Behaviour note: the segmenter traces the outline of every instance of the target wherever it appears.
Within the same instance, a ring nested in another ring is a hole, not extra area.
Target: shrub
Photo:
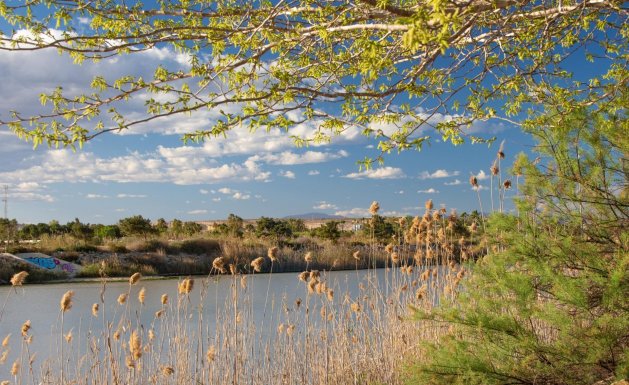
[[[220,253],[220,246],[219,242],[215,240],[201,239],[195,239],[191,240],[182,241],[178,246],[179,251],[183,253],[195,255],[200,255],[204,254],[207,255],[216,254]]]

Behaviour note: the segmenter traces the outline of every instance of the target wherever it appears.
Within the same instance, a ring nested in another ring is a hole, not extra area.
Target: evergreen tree
[[[426,361],[414,364],[410,383],[426,385],[443,384],[493,384],[580,385],[609,384],[629,376],[629,195],[626,156],[629,152],[629,131],[623,109],[607,105],[595,111],[580,109],[551,111],[529,128],[538,141],[539,160],[520,163],[526,180],[517,203],[518,215],[492,215],[487,226],[488,238],[494,251],[471,266],[472,273],[452,302],[446,302],[432,312],[418,312],[416,316],[426,321],[450,324],[449,332],[436,342],[424,344]]]

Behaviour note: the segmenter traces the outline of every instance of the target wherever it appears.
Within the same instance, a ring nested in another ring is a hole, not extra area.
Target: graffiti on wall
[[[65,263],[58,259],[53,257],[49,258],[45,257],[24,257],[23,259],[42,268],[51,270],[59,268],[63,271],[70,273],[74,273],[76,268],[70,263]]]

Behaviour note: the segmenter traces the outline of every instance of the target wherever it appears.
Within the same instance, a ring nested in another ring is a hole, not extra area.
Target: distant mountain
[[[314,212],[310,213],[307,213],[287,216],[282,219],[302,219],[306,220],[319,219],[344,219],[344,217],[335,215],[332,215],[324,213],[319,213]]]

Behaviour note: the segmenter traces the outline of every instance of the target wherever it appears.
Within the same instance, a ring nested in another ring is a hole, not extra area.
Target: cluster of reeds
[[[402,383],[404,363],[417,359],[418,345],[425,339],[435,339],[445,331],[438,327],[410,320],[409,305],[429,310],[442,295],[454,296],[465,269],[458,263],[472,257],[475,240],[454,239],[451,225],[455,214],[446,215],[445,209],[434,209],[429,201],[423,216],[418,216],[405,227],[405,232],[384,249],[389,261],[386,269],[369,269],[346,273],[359,289],[347,290],[347,282],[335,281],[330,273],[311,268],[318,257],[316,251],[305,251],[301,257],[307,269],[294,278],[303,281],[303,292],[295,302],[269,294],[269,284],[247,278],[245,266],[227,258],[214,258],[212,270],[226,275],[219,279],[230,280],[230,292],[224,304],[215,308],[210,321],[204,307],[217,279],[213,277],[179,280],[176,298],[135,288],[141,281],[141,274],[135,274],[130,278],[128,290],[119,294],[116,303],[105,303],[105,292],[110,289],[104,279],[100,299],[81,298],[81,303],[94,303],[84,309],[72,305],[80,293],[67,292],[60,302],[58,355],[38,362],[36,354],[28,350],[28,341],[42,326],[25,323],[9,379],[1,379],[13,385],[32,383],[62,384],[301,384]],[[251,273],[267,272],[275,263],[282,263],[281,249],[270,248],[266,256],[257,257],[248,263]],[[375,257],[373,249],[347,251],[344,257],[361,264]],[[64,330],[67,317],[89,317],[88,330]],[[159,301],[161,307],[148,324],[140,319],[146,303]],[[254,303],[254,294],[263,291],[267,285],[262,319],[259,312],[260,303]],[[6,353],[13,342],[7,336],[3,348]],[[23,283],[23,276],[15,276],[14,286]],[[1,354],[5,361],[10,353]]]

